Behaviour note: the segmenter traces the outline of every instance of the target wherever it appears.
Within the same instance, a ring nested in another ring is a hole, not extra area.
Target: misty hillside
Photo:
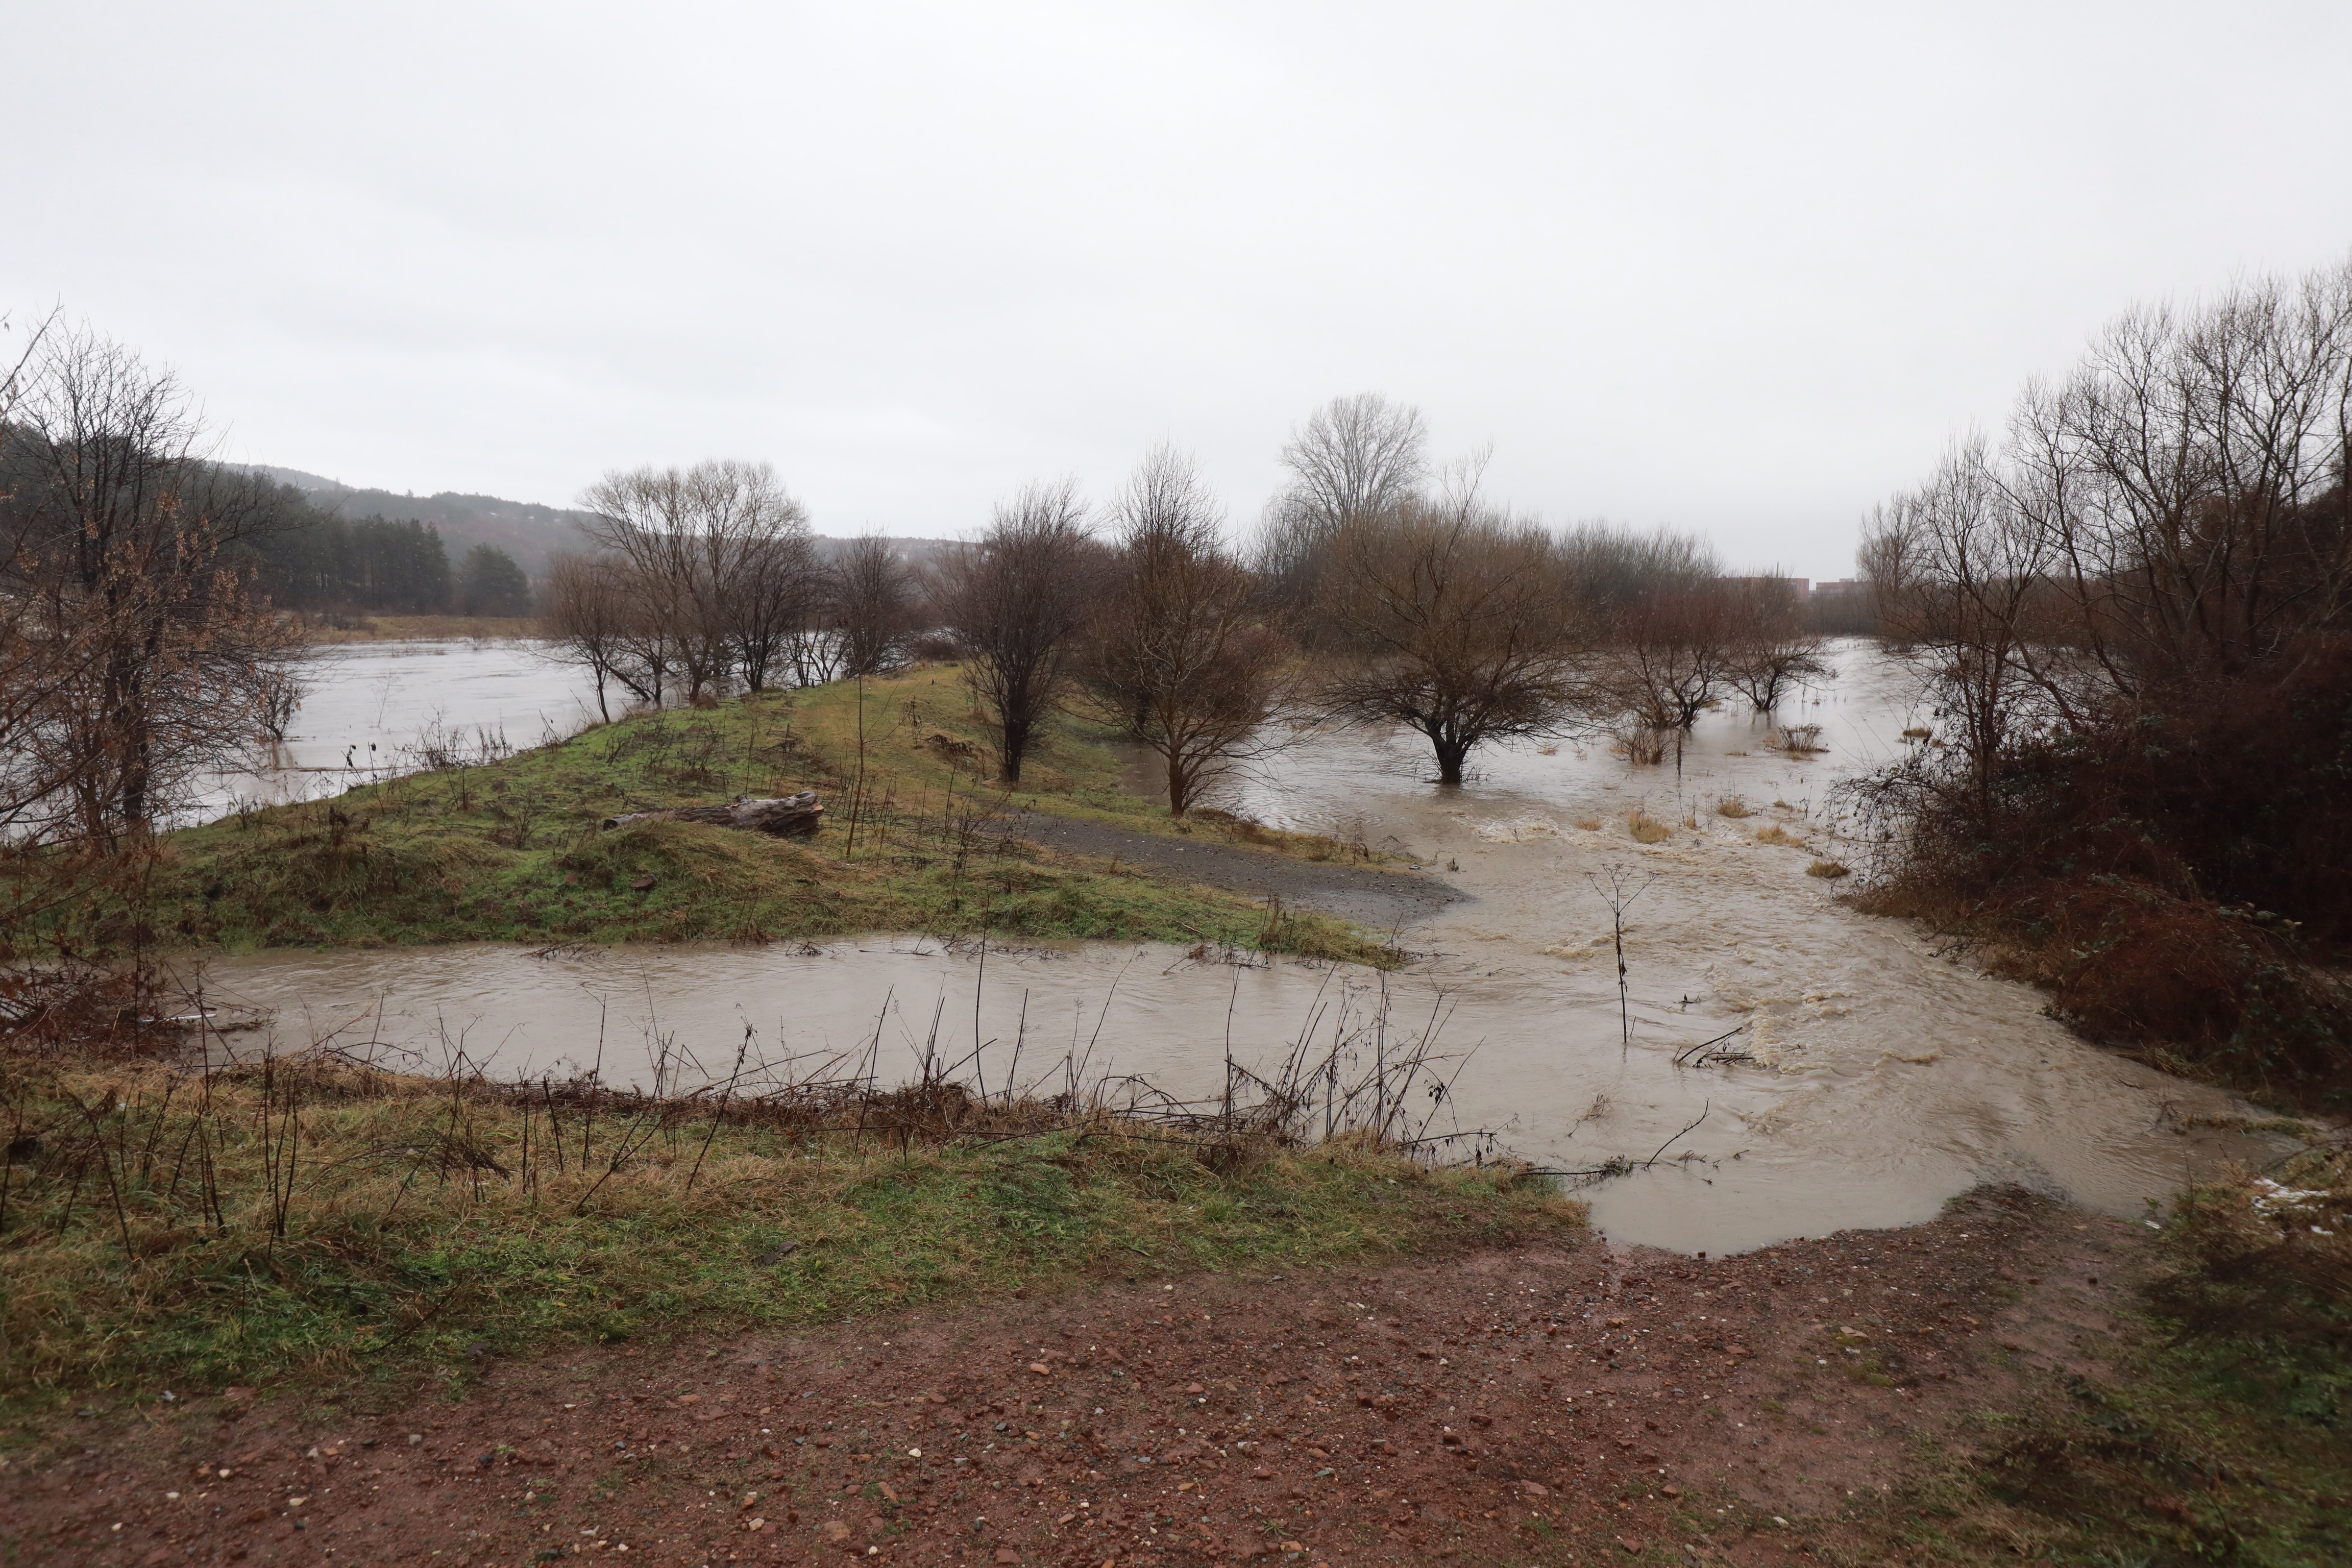
[[[312,504],[352,520],[378,515],[396,521],[417,521],[438,529],[452,562],[460,559],[477,543],[489,543],[511,556],[535,582],[544,575],[550,554],[587,545],[581,529],[591,514],[581,510],[488,496],[446,491],[423,496],[352,486],[302,470],[272,465],[252,465],[253,471],[300,490]],[[905,557],[918,562],[934,558],[955,542],[944,539],[908,537],[892,541]],[[845,539],[820,532],[821,547],[838,547]]]
[[[461,559],[476,543],[488,543],[509,553],[534,580],[543,576],[551,553],[586,545],[579,526],[589,515],[578,510],[480,495],[442,492],[425,497],[352,486],[293,468],[256,464],[255,471],[301,490],[313,504],[351,520],[377,515],[395,521],[418,521],[438,529],[452,561]]]

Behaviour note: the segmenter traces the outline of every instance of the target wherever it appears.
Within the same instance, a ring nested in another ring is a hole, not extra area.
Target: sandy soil
[[[1371,931],[1393,931],[1424,921],[1468,895],[1441,879],[1413,872],[1299,859],[1199,837],[1181,837],[1124,829],[1109,824],[1024,811],[1016,816],[1013,831],[1020,837],[1054,849],[1171,870],[1196,882],[1261,898],[1278,895],[1286,904],[1314,909],[1349,920]]]
[[[1717,1261],[1590,1244],[1563,1252],[1488,1253],[1309,1278],[1187,1279],[866,1321],[795,1335],[591,1350],[489,1369],[465,1395],[318,1411],[242,1389],[63,1422],[0,1478],[6,1561],[74,1565],[301,1561],[512,1565],[576,1555],[658,1564],[825,1562],[1129,1566],[1246,1559],[1312,1564],[1422,1561],[1788,1563],[1807,1547],[1874,1540],[1916,1443],[1957,1437],[1969,1411],[2007,1404],[2095,1350],[2139,1247],[2135,1228],[2019,1194],[1978,1192],[1927,1226],[1809,1239]]]

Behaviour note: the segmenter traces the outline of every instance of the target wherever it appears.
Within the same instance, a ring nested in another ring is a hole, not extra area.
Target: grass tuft
[[[1359,1134],[1307,1147],[1266,1123],[1263,1109],[1223,1127],[1149,1125],[1081,1107],[976,1098],[949,1083],[728,1104],[705,1097],[659,1101],[565,1085],[534,1090],[392,1075],[311,1056],[214,1072],[150,1062],[14,1054],[0,1059],[0,1094],[14,1128],[0,1221],[0,1372],[20,1409],[52,1406],[77,1391],[140,1385],[201,1389],[271,1378],[466,1377],[488,1357],[695,1330],[783,1325],[1106,1275],[1323,1263],[1577,1231],[1583,1211],[1515,1167],[1431,1171]]]

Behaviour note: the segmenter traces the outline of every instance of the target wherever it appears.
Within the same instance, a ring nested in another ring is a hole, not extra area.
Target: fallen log
[[[662,820],[702,823],[782,837],[808,837],[817,832],[824,808],[812,790],[783,797],[739,797],[730,804],[623,814],[604,819],[602,826],[607,830],[635,823]]]

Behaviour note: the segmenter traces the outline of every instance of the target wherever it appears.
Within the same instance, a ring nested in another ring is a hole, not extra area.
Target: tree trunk
[[[812,837],[819,828],[824,809],[813,791],[778,798],[740,798],[730,804],[619,815],[603,820],[605,830],[639,822],[665,820],[695,822],[763,833],[774,837]]]

